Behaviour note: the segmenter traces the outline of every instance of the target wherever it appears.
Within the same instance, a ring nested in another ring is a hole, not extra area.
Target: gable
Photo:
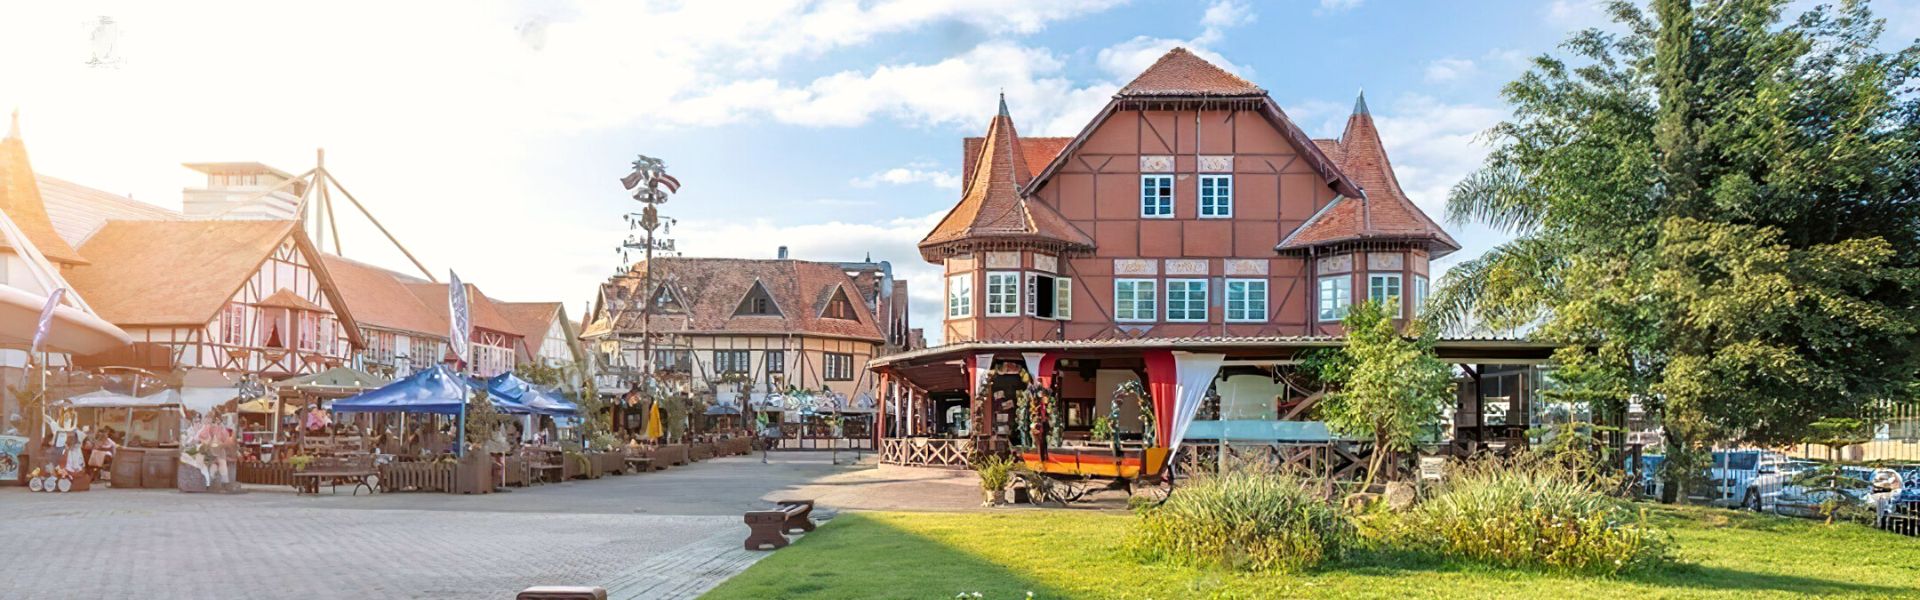
[[[836,285],[832,289],[826,302],[822,305],[819,313],[819,317],[857,321],[858,317],[844,286]]]
[[[732,316],[783,316],[782,311],[761,280],[756,279],[741,300]]]
[[[122,325],[174,325],[207,323],[275,252],[287,247],[299,233],[294,221],[110,221],[91,237],[80,250],[93,264],[70,268],[66,276],[105,320]]]

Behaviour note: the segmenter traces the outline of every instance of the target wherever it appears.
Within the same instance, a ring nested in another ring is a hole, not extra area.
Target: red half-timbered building
[[[1303,350],[1339,345],[1340,321],[1357,301],[1371,299],[1402,320],[1417,315],[1430,285],[1430,262],[1461,247],[1400,188],[1365,99],[1359,99],[1339,139],[1314,139],[1294,123],[1265,90],[1182,49],[1174,49],[1125,86],[1077,135],[1069,138],[1020,137],[1004,98],[982,137],[964,139],[963,189],[956,205],[919,244],[923,258],[944,268],[944,346],[878,358],[871,364],[885,379],[890,434],[904,439],[929,436],[998,444],[1018,437],[1010,397],[1020,374],[1039,382],[1063,400],[1059,412],[1070,437],[1084,437],[1098,418],[1117,414],[1121,434],[1142,437],[1136,405],[1114,406],[1116,388],[1137,382],[1152,394],[1157,440],[1244,440],[1268,445],[1337,442],[1322,423],[1302,420],[1317,399],[1282,383]],[[1547,347],[1512,338],[1442,340],[1441,352],[1468,372],[1450,432],[1477,440],[1511,440],[1526,423],[1483,418],[1477,382],[1486,365],[1525,372],[1528,392],[1538,381],[1536,369],[1510,367],[1543,362]],[[926,441],[896,443],[882,456],[897,462],[937,462]],[[1525,393],[1502,395],[1504,407],[1525,414]]]

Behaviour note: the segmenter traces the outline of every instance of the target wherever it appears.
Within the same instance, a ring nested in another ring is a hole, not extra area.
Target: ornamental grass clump
[[[1406,515],[1396,533],[1407,546],[1451,557],[1509,567],[1530,567],[1598,574],[1617,574],[1656,566],[1670,561],[1671,536],[1648,523],[1645,513],[1633,510],[1625,501],[1602,492],[1598,486],[1555,461],[1529,455],[1507,460],[1487,459],[1465,465],[1449,475],[1437,492]]]
[[[1301,480],[1284,474],[1237,472],[1223,475],[1199,476],[1181,485],[1163,505],[1140,507],[1138,519],[1126,545],[1141,558],[1189,566],[1218,567],[1251,571],[1299,571],[1343,555],[1355,540],[1353,529],[1340,512],[1311,491]]]

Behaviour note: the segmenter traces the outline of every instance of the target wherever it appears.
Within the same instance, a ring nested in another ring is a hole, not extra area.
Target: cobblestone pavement
[[[0,491],[0,598],[509,598],[526,586],[544,584],[629,585],[646,564],[719,564],[736,573],[764,554],[719,556],[746,536],[740,513],[778,498],[816,497],[817,492],[859,500],[847,482],[888,480],[879,469],[831,464],[826,453],[775,453],[773,463],[762,465],[759,456],[717,459],[659,472],[541,486],[488,495],[402,494],[309,497],[260,485],[235,495],[184,494],[165,490],[97,490],[79,494],[34,494],[17,487]],[[708,566],[687,574],[693,581],[652,587],[676,590],[671,596],[697,595],[731,574]]]

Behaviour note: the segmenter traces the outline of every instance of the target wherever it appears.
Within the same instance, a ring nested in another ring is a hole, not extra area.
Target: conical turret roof
[[[1277,250],[1286,251],[1358,241],[1401,241],[1425,244],[1432,255],[1438,257],[1460,249],[1460,245],[1409,198],[1399,184],[1362,93],[1339,141],[1316,140],[1328,156],[1335,160],[1340,170],[1360,186],[1363,195],[1358,198],[1343,196],[1328,205],[1278,245]]]
[[[1071,225],[1057,212],[1043,204],[1022,198],[1021,190],[1034,176],[1012,119],[1007,113],[1003,97],[1000,113],[993,118],[972,162],[975,166],[963,186],[961,200],[920,244],[923,256],[930,261],[938,261],[945,250],[954,250],[972,243],[995,241],[1011,243],[1025,242],[1056,250],[1083,250],[1093,248],[1092,239]]]

